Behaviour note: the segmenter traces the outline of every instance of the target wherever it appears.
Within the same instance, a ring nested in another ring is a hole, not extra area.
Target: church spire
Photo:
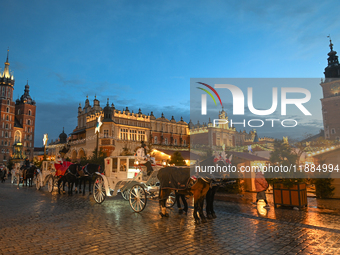
[[[340,69],[339,62],[337,54],[337,52],[333,50],[333,44],[331,39],[330,36],[326,36],[328,37],[330,42],[329,47],[330,47],[330,51],[328,54],[328,65],[325,69],[324,75],[325,73],[325,78],[340,78]]]
[[[9,57],[9,49],[8,47],[7,54],[7,58],[5,64],[4,62],[5,66],[3,74],[3,77],[8,78],[10,78],[11,77],[9,71],[9,66],[10,64],[8,59]]]

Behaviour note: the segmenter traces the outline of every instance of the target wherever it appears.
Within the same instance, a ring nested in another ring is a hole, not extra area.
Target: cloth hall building
[[[146,144],[149,149],[167,149],[188,151],[189,141],[189,133],[188,124],[182,120],[176,121],[173,116],[169,121],[163,114],[158,118],[154,117],[153,112],[149,114],[143,114],[140,108],[136,114],[127,108],[120,110],[116,109],[113,103],[110,105],[108,100],[106,106],[102,108],[99,101],[95,98],[91,106],[89,99],[87,98],[83,107],[79,103],[78,112],[78,124],[71,134],[67,142],[69,150],[65,157],[69,157],[72,161],[78,160],[85,156],[88,157],[92,156],[97,144],[97,137],[95,130],[99,116],[102,123],[98,137],[98,147],[108,156],[115,156],[135,153],[136,148],[140,147],[142,141]],[[49,155],[56,155],[60,149],[64,147],[65,143],[56,142],[47,146]]]

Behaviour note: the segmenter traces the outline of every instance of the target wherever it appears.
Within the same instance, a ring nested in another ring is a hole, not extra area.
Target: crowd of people
[[[8,178],[13,184],[15,181],[18,187],[17,188],[19,189],[19,185],[22,178],[23,172],[18,164],[14,164],[11,170],[4,166],[0,167],[0,177],[1,183],[4,183]],[[27,168],[28,167],[31,165],[27,157],[24,162],[24,164]]]

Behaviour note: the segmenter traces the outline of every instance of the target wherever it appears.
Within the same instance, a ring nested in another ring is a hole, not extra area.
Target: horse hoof
[[[160,214],[162,218],[165,217],[169,217],[169,214],[167,213],[163,214],[161,211]]]
[[[207,218],[209,219],[213,219],[213,216],[211,214],[207,214]]]
[[[179,208],[178,212],[179,214],[183,214],[183,212],[184,212],[182,208]]]
[[[199,219],[196,219],[195,222],[196,225],[200,225],[200,223],[201,223]]]
[[[218,218],[217,217],[215,213],[212,213],[212,217],[214,218]]]

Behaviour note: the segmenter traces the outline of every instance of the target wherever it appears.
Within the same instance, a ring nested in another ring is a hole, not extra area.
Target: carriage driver
[[[59,153],[55,159],[55,163],[59,164],[63,164],[63,161],[60,155]]]
[[[151,165],[151,161],[153,160],[146,152],[146,146],[144,142],[142,140],[141,146],[138,150],[137,148],[136,156],[136,160],[140,161],[139,162],[147,167],[147,175],[149,176],[153,171],[153,169]]]

